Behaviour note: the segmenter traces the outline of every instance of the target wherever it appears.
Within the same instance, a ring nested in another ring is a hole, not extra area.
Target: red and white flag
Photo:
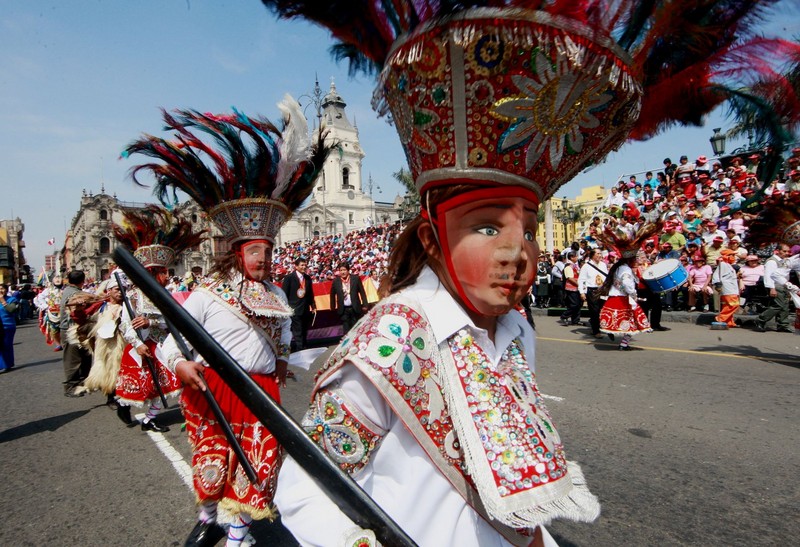
[[[55,238],[52,238],[48,240],[47,244],[53,246],[55,243]]]

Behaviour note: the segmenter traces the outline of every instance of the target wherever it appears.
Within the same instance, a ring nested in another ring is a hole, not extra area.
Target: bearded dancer
[[[164,160],[166,165],[150,164],[136,168],[150,170],[157,177],[156,193],[165,198],[170,187],[183,190],[204,208],[230,244],[230,251],[215,267],[211,276],[197,286],[183,306],[267,393],[280,402],[280,387],[285,385],[291,338],[291,319],[293,311],[281,289],[270,282],[273,245],[281,226],[310,193],[328,151],[320,146],[312,147],[307,132],[307,123],[297,102],[287,96],[279,106],[286,120],[282,132],[264,118],[250,118],[238,112],[231,116],[216,116],[181,110],[174,116],[163,113],[168,128],[178,131],[177,143],[149,136],[135,142],[127,150]],[[185,545],[214,545],[225,533],[217,521],[228,523],[227,546],[240,546],[253,519],[275,518],[272,502],[277,474],[281,464],[281,449],[267,428],[259,422],[216,373],[200,360],[186,360],[172,337],[167,338],[163,349],[168,365],[190,390],[184,390],[181,401],[193,454],[194,486],[199,506],[198,522]],[[259,481],[251,485],[200,390],[211,390],[255,470]],[[216,161],[216,173],[194,160],[204,153]],[[209,134],[223,150],[219,151],[203,144],[198,135]]]

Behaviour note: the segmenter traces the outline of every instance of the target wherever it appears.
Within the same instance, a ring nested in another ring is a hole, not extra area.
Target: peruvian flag
[[[53,246],[55,243],[55,238],[52,238],[48,240],[47,244],[51,246]]]

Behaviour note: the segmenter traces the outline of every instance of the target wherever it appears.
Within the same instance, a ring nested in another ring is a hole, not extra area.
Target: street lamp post
[[[370,197],[371,203],[371,217],[370,219],[373,225],[376,224],[375,219],[376,213],[375,204],[373,196],[373,188],[379,192],[377,193],[381,193],[381,189],[379,185],[375,185],[372,176],[370,172],[367,186]]]
[[[564,247],[566,247],[568,242],[568,235],[567,228],[568,224],[572,221],[574,213],[572,207],[571,207],[567,198],[563,198],[561,202],[561,207],[556,214],[557,220],[563,224],[564,228]]]
[[[709,140],[713,151],[716,157],[721,157],[725,153],[726,135],[720,133],[721,128],[713,128],[714,133]]]
[[[319,136],[321,133],[321,127],[322,109],[323,95],[318,80],[318,75],[315,74],[315,84],[311,94],[303,94],[298,97],[298,101],[304,98],[308,98],[310,102],[304,107],[304,114],[306,108],[312,104],[316,107],[317,121],[316,131]],[[326,194],[326,187],[325,166],[323,166],[322,173],[322,185],[316,188],[322,193],[323,223],[323,236],[327,235],[328,228],[327,221]]]

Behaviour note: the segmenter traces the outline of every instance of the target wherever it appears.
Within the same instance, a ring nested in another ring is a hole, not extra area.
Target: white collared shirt
[[[352,478],[420,545],[463,547],[508,547],[509,543],[469,506],[445,476],[441,473],[372,383],[354,366],[345,366],[331,376],[325,386],[340,391],[348,403],[384,432],[380,447],[372,453],[369,462]],[[532,371],[535,351],[535,334],[521,315],[513,310],[498,318],[494,344],[489,340],[487,332],[476,327],[464,310],[445,288],[432,270],[426,267],[419,276],[415,284],[400,292],[400,301],[419,307],[427,317],[440,351],[449,351],[446,340],[464,327],[471,331],[476,342],[496,365],[502,354],[515,338],[519,338]],[[281,512],[282,522],[302,545],[337,546],[356,527],[324,493],[293,459],[287,458],[280,472],[275,502]],[[543,526],[546,547],[557,545]]]

